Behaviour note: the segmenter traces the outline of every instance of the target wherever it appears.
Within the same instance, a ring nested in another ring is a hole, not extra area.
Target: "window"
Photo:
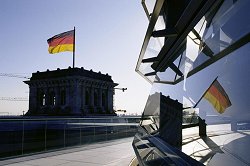
[[[45,99],[46,101],[46,97],[44,92],[39,90],[38,89],[37,100],[37,104],[40,106],[45,106],[46,102]]]
[[[43,92],[41,95],[41,105],[44,106],[46,105],[46,96]]]

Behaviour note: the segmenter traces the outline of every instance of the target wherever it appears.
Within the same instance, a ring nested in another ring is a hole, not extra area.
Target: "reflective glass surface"
[[[146,14],[149,13],[147,14],[151,14],[153,12],[154,6],[156,2],[156,0],[142,0],[142,3],[145,2],[145,6],[147,11]]]
[[[249,86],[250,84],[249,69],[250,58],[249,54],[250,50],[249,35],[250,23],[247,18],[250,14],[248,8],[250,5],[249,1],[232,1],[228,0],[214,6],[206,13],[194,28],[188,35],[185,40],[176,52],[179,55],[173,63],[184,73],[182,77],[178,76],[174,71],[169,68],[164,72],[157,72],[156,76],[143,113],[138,132],[134,139],[133,145],[139,161],[141,165],[166,165],[170,164],[181,165],[189,164],[190,165],[250,165],[250,160],[248,156],[250,152],[250,105],[249,101],[250,93]]]
[[[236,42],[242,38],[249,33],[249,29],[250,27],[249,22],[242,18],[250,15],[250,11],[248,10],[248,6],[250,6],[250,1],[230,1],[224,1],[213,6],[202,18],[188,35],[186,39],[175,53],[178,54],[177,58],[174,63],[184,75],[184,78],[193,69],[200,70],[196,67],[203,65],[207,61],[221,53],[223,50],[227,49],[232,51],[231,47],[238,44]],[[159,37],[157,38],[151,37],[147,46],[143,59],[154,57],[158,55],[164,45],[164,37]],[[180,77],[172,69],[168,68],[162,73],[158,72],[155,81],[159,81],[167,83],[169,82],[172,83],[177,81]],[[152,63],[140,63],[138,68],[141,73],[145,74],[154,71],[151,67]],[[163,17],[160,15],[157,20],[155,27],[155,30],[160,30],[165,28],[164,23]],[[151,76],[150,80],[153,82],[155,77]]]

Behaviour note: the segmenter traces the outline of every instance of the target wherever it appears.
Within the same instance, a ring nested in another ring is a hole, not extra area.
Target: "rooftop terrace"
[[[28,155],[23,157],[19,157],[7,160],[0,161],[0,165],[17,166],[75,166],[95,166],[99,165],[110,166],[127,166],[135,156],[132,146],[132,137],[128,137],[130,138],[126,138],[108,141],[81,146],[65,149],[64,150],[50,151],[49,152],[32,155]]]

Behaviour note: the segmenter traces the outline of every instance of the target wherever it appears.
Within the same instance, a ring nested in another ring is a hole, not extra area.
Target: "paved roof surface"
[[[128,166],[130,162],[135,156],[132,146],[132,142],[133,138],[129,137],[131,138],[127,138],[98,143],[76,147],[64,150],[49,152],[39,154],[35,155],[28,155],[30,156],[16,158],[2,161],[0,161],[0,165],[17,166],[60,166],[95,166],[99,165],[108,166]]]

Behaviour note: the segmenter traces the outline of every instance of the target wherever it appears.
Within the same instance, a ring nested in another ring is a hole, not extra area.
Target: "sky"
[[[1,0],[0,11],[0,19],[1,23],[0,30],[0,73],[7,73],[21,75],[30,77],[33,72],[67,68],[72,65],[72,52],[64,52],[56,54],[48,54],[48,48],[47,39],[57,34],[76,28],[76,55],[75,66],[80,67],[97,72],[108,73],[119,86],[129,88],[124,92],[115,89],[114,103],[115,109],[126,109],[128,114],[136,113],[140,114],[143,110],[150,90],[151,85],[134,71],[147,28],[148,21],[141,4],[140,0],[52,0]],[[27,79],[0,76],[0,98],[7,97],[23,97],[28,98],[29,92],[29,86],[22,82]],[[0,114],[18,115],[28,110],[28,101],[10,101],[0,100]]]

